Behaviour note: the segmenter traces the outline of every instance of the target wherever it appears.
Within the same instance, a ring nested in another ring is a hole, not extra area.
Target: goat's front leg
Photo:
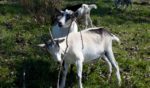
[[[90,16],[90,13],[87,18],[89,19],[87,19],[89,24],[90,24],[90,27],[94,27],[92,21],[92,20]]]
[[[68,66],[70,66],[64,62],[63,69],[63,73],[61,83],[59,88],[64,88],[65,86],[66,78],[68,70]]]
[[[88,15],[86,13],[84,21],[85,25],[85,30],[88,26]]]
[[[116,72],[116,74],[118,81],[118,85],[121,86],[121,78],[118,64],[115,59],[114,56],[112,49],[113,48],[109,48],[107,52],[106,51],[105,55],[109,60],[114,68],[115,68]]]
[[[82,85],[82,75],[83,63],[82,61],[78,60],[76,63],[77,68],[77,72],[78,80],[79,88],[83,88]]]

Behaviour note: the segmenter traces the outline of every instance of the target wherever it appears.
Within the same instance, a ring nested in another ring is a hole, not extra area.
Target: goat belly
[[[85,43],[84,41],[84,48],[82,52],[84,57],[84,61],[86,62],[91,61],[98,58],[103,54],[104,50],[104,47],[103,49],[102,44],[98,44],[90,43],[91,42]]]
[[[100,58],[101,54],[100,52],[93,52],[89,51],[85,53],[84,56],[84,62],[89,62],[94,60]]]

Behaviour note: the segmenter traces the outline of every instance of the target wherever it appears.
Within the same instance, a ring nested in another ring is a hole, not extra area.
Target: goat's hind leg
[[[109,49],[108,50],[105,54],[105,55],[109,60],[114,68],[115,68],[116,72],[116,74],[118,81],[118,85],[121,86],[121,80],[119,68],[118,64],[115,59],[114,56],[112,49],[111,48]]]
[[[104,54],[103,58],[106,62],[107,63],[109,68],[108,81],[112,80],[111,79],[112,70],[112,66],[111,63],[105,55]]]

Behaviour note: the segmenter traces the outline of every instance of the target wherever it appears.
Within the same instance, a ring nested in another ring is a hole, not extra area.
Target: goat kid
[[[78,22],[82,22],[83,20],[85,27],[86,28],[87,28],[89,24],[90,27],[93,27],[93,25],[90,15],[91,9],[94,9],[92,8],[96,9],[97,9],[97,8],[96,4],[76,4],[78,5],[70,6],[69,6],[63,9],[64,11],[66,9],[71,10],[75,12],[77,12],[78,16],[77,15],[77,20]]]
[[[54,39],[51,38],[51,40],[44,44],[39,44],[38,46],[42,47],[46,47],[47,49],[56,61],[61,62],[63,61],[62,59],[62,55],[64,55],[64,65],[62,80],[60,86],[60,88],[64,88],[65,86],[66,77],[68,69],[69,64],[76,64],[77,68],[77,72],[79,85],[79,88],[83,88],[82,83],[82,75],[83,63],[85,63],[96,59],[102,57],[105,59],[106,59],[107,63],[109,63],[109,65],[111,65],[115,68],[116,74],[118,80],[118,84],[120,87],[121,83],[121,79],[120,74],[119,67],[114,57],[114,55],[112,49],[112,40],[118,41],[119,43],[119,38],[114,35],[103,28],[91,28],[81,31],[82,33],[84,49],[82,49],[82,41],[79,32],[69,34],[67,40],[66,37],[62,38]],[[67,49],[65,53],[65,51],[66,47]],[[68,43],[67,45],[66,43],[67,41]],[[67,46],[68,45],[68,48]]]

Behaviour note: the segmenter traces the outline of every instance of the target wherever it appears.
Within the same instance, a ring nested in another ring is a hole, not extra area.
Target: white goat
[[[78,14],[77,19],[78,23],[79,22],[83,21],[85,26],[85,28],[87,28],[89,24],[90,27],[93,27],[93,25],[90,15],[91,9],[94,9],[92,8],[96,9],[97,9],[97,8],[96,4],[76,4],[78,5],[70,6],[69,6],[63,9],[64,11],[66,9],[71,10],[77,13]]]
[[[82,41],[79,32],[74,33],[70,33],[67,38],[66,40],[66,38],[52,39],[46,43],[44,44],[39,44],[38,46],[42,47],[46,47],[47,49],[56,61],[61,62],[63,61],[62,59],[62,55],[64,55],[64,65],[62,80],[60,86],[60,88],[64,88],[65,86],[66,77],[68,69],[69,64],[76,64],[77,68],[77,72],[79,85],[79,88],[83,88],[82,85],[82,75],[83,63],[91,61],[96,59],[102,57],[105,59],[106,59],[107,63],[111,63],[111,65],[115,68],[116,72],[116,75],[118,80],[118,84],[120,87],[121,83],[121,79],[119,69],[119,67],[114,57],[114,55],[112,49],[112,40],[118,41],[119,43],[119,38],[114,35],[103,28],[89,28],[89,29],[81,31],[82,32],[83,42],[84,48],[82,48]],[[66,47],[67,49],[65,53],[65,51]],[[66,43],[67,41],[67,45]],[[67,46],[68,44],[68,48]]]
[[[76,32],[78,31],[78,26],[76,22],[76,17],[78,21],[79,20],[83,19],[87,29],[88,25],[91,25],[89,26],[93,27],[92,21],[90,17],[90,12],[92,8],[96,8],[95,9],[98,7],[94,4],[89,4],[91,5],[85,4],[79,4],[74,6],[68,7],[67,7],[61,11],[57,10],[56,10],[58,14],[61,14],[59,15],[58,15],[57,19],[56,24],[55,23],[52,27],[52,34],[54,38],[58,38],[67,36],[69,34],[67,33]]]
[[[54,38],[59,38],[64,37],[68,35],[68,33],[75,32],[79,31],[78,30],[78,27],[76,21],[75,22],[75,17],[73,17],[75,13],[72,12],[74,11],[68,10],[66,9],[65,11],[61,11],[58,13],[62,15],[58,16],[58,20],[55,25],[52,26],[52,34]]]

